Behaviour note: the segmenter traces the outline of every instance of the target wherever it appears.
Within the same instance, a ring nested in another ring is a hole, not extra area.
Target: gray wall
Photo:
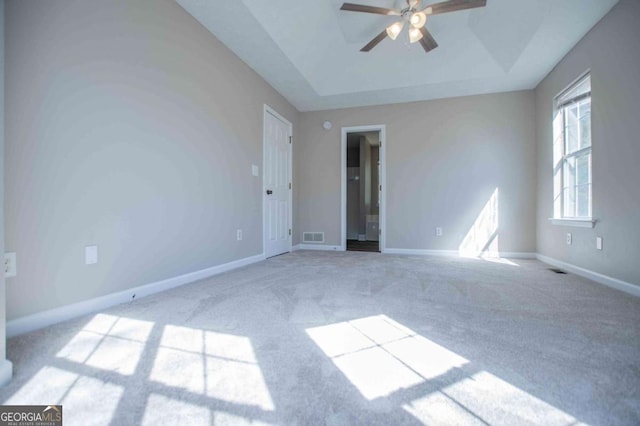
[[[7,318],[11,319],[262,253],[262,180],[251,175],[251,164],[262,166],[262,139],[263,103],[270,105],[297,127],[298,113],[290,104],[172,0],[127,1],[9,0],[6,4],[6,250],[17,252],[19,272],[7,285]],[[99,245],[99,264],[84,265],[84,246]],[[236,241],[236,228],[244,229],[244,241]]]
[[[2,261],[4,265],[5,244],[4,225],[4,163],[5,141],[4,101],[4,83],[5,85],[4,75],[4,0],[0,0],[0,255],[2,255]],[[0,273],[0,364],[6,357],[6,301],[5,280],[4,273]]]
[[[303,230],[325,231],[326,245],[340,245],[340,127],[385,124],[387,133],[386,147],[387,157],[387,248],[456,250],[495,189],[499,187],[499,250],[507,252],[535,252],[535,205],[536,183],[534,123],[534,91],[518,92],[393,105],[301,113],[299,125],[301,137],[294,153],[295,162],[306,167],[297,171],[297,216],[294,222],[298,241]],[[437,225],[445,228],[443,237],[435,237],[434,229]],[[329,132],[321,126],[326,119],[334,124]]]
[[[632,283],[640,284],[640,189],[640,122],[638,118],[640,109],[640,0],[621,0],[572,50],[540,84],[536,90],[536,123],[538,170],[537,248],[540,254]],[[548,219],[553,215],[552,160],[552,107],[554,97],[587,69],[591,69],[592,95],[592,119],[593,217],[598,221],[594,229],[586,229],[552,225]],[[596,236],[603,236],[604,251],[596,251]],[[572,232],[573,244],[569,247],[565,241],[566,232]]]

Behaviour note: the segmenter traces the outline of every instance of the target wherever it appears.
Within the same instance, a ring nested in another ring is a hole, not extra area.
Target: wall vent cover
[[[324,232],[303,232],[303,243],[324,243]]]

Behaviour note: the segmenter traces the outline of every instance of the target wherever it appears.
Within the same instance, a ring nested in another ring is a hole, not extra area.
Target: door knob
[[[270,195],[274,192],[272,190],[266,190],[267,195]]]

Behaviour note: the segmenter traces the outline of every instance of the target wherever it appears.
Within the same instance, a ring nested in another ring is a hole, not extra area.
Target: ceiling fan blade
[[[386,29],[379,34],[374,38],[366,45],[360,50],[363,52],[368,52],[377,45],[384,39],[387,37],[387,33]]]
[[[423,48],[424,48],[425,52],[429,52],[439,46],[429,31],[424,27],[423,27],[419,29],[423,36],[419,41]]]
[[[402,14],[398,11],[393,9],[364,5],[349,3],[344,3],[340,9],[346,11],[360,12],[377,14],[393,16],[399,16]]]
[[[450,12],[474,8],[482,7],[486,6],[487,0],[450,0],[442,2],[428,5],[422,10],[427,12],[430,15],[440,14]],[[426,9],[431,9],[430,14]]]

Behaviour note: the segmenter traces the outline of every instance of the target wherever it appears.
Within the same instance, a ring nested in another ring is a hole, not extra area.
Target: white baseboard
[[[338,246],[333,246],[321,244],[298,244],[293,247],[293,251],[302,250],[306,250],[327,251],[344,251],[345,248]]]
[[[265,259],[264,254],[245,258],[179,276],[91,299],[8,321],[6,325],[6,331],[7,337],[13,337],[51,325],[124,303],[131,301],[133,293],[137,299],[164,291],[200,280],[261,261]]]
[[[459,255],[458,251],[450,250],[440,250],[418,249],[389,248],[385,248],[384,253],[387,254],[414,255],[429,256],[457,256]]]
[[[580,267],[552,258],[537,253],[536,258],[540,261],[545,263],[562,269],[575,274],[589,279],[596,282],[632,295],[640,297],[640,285],[637,285],[614,278]]]
[[[417,249],[410,249],[388,248],[383,253],[390,254],[412,255],[433,256],[442,256],[465,257],[460,255],[459,251],[453,250],[439,250]],[[525,259],[536,259],[536,253],[524,252],[500,252],[498,257],[502,258]]]
[[[499,256],[502,258],[513,259],[536,259],[537,257],[537,253],[533,252],[499,252]]]
[[[12,363],[8,360],[5,359],[0,361],[0,387],[1,387],[9,383],[12,379],[13,368]]]

